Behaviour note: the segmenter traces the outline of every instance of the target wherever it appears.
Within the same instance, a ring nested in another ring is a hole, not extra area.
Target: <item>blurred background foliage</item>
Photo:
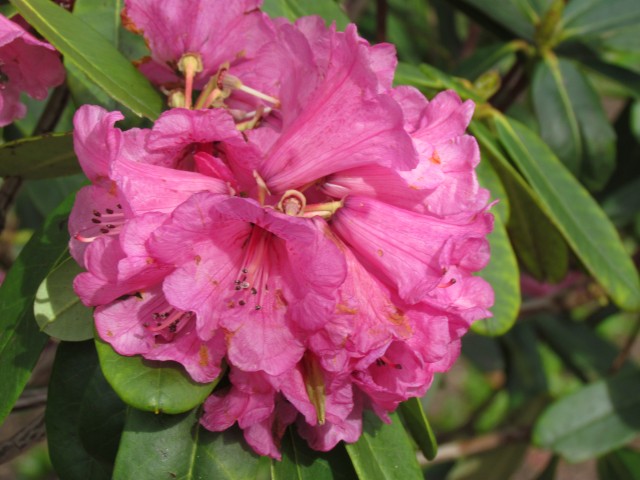
[[[640,479],[640,376],[638,255],[640,235],[640,4],[639,0],[264,0],[264,9],[273,16],[321,15],[342,29],[351,20],[370,42],[394,42],[400,62],[396,83],[413,85],[430,97],[448,88],[477,103],[471,130],[481,146],[480,181],[495,197],[496,230],[491,234],[492,262],[483,274],[495,286],[494,318],[479,322],[464,339],[462,356],[454,369],[438,378],[424,399],[404,404],[391,427],[367,417],[364,440],[326,455],[310,451],[292,431],[284,437],[284,462],[272,464],[251,454],[236,441],[237,432],[191,438],[194,412],[175,416],[147,414],[125,406],[105,380],[107,361],[90,340],[90,313],[59,306],[74,301],[70,286],[47,296],[61,279],[69,278],[64,233],[55,228],[69,214],[69,196],[86,182],[74,158],[70,133],[73,111],[86,102],[127,112],[126,127],[147,125],[160,111],[159,97],[146,85],[122,92],[112,68],[145,55],[145,43],[120,27],[121,0],[80,0],[62,3],[73,15],[53,15],[47,0],[22,0],[0,5],[5,16],[19,12],[65,55],[68,79],[42,103],[25,98],[30,114],[2,131],[0,175],[5,176],[0,201],[5,228],[0,239],[0,269],[10,272],[0,294],[3,312],[0,322],[0,381],[4,389],[0,403],[0,461],[0,478],[130,478],[125,473],[163,441],[175,451],[168,461],[176,472],[213,472],[210,457],[222,457],[234,473],[209,478],[420,478],[456,480],[549,479]],[[96,40],[86,58],[69,48],[83,36]],[[46,423],[54,473],[42,443]],[[138,430],[154,436],[143,442],[131,435]],[[31,304],[42,297],[44,306],[34,315]],[[187,453],[196,450],[204,455],[188,460]],[[81,324],[84,334],[72,339]]]

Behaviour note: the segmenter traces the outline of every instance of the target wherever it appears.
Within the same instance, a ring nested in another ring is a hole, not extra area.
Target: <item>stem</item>
[[[376,38],[378,42],[386,42],[387,25],[388,5],[387,0],[376,0],[377,9],[376,20]]]
[[[433,461],[429,461],[418,452],[418,460],[421,466],[433,465],[435,463],[442,463],[492,450],[501,446],[527,441],[530,436],[530,428],[511,429],[500,432],[494,432],[470,439],[462,440],[443,444],[439,446],[437,456]]]
[[[638,316],[635,323],[632,331],[630,335],[622,349],[618,355],[614,360],[609,370],[609,374],[614,374],[618,372],[624,365],[631,352],[632,348],[640,333],[640,316]]]
[[[42,115],[33,131],[33,136],[39,135],[50,132],[55,128],[66,105],[69,97],[69,91],[65,83],[55,88],[52,93]],[[9,209],[13,203],[23,181],[21,177],[17,176],[15,177],[6,177],[0,188],[0,233],[4,229],[6,222],[6,216]]]

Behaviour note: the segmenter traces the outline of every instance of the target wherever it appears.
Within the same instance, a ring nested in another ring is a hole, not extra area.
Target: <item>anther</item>
[[[203,71],[203,65],[201,57],[198,53],[186,53],[179,59],[178,66],[179,71],[183,73],[185,78],[185,108],[191,109],[193,90],[193,83],[195,75]]]

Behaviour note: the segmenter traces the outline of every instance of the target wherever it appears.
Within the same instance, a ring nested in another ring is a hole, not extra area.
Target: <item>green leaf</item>
[[[625,444],[636,436],[640,430],[640,418],[637,414],[640,408],[640,372],[636,370],[631,373],[618,375],[606,380],[602,380],[582,388],[552,404],[540,417],[534,426],[533,440],[536,445],[549,449],[561,455],[570,462],[580,462],[613,450]]]
[[[588,193],[563,166],[544,143],[531,131],[517,122],[496,114],[495,119],[499,137],[502,143],[538,195],[545,208],[547,214],[553,221],[581,261],[609,294],[614,302],[623,309],[634,310],[640,309],[640,283],[636,269],[626,252],[614,227],[601,209]]]
[[[499,1],[473,0],[448,0],[458,7],[464,6],[472,8],[471,10],[465,10],[476,20],[474,13],[479,12],[488,17],[503,28],[525,39],[532,40],[534,35],[534,24],[539,21],[539,16],[536,11],[527,0],[507,0]]]
[[[476,172],[480,185],[484,188],[488,189],[491,194],[491,201],[499,200],[492,208],[492,212],[500,216],[503,223],[507,222],[510,216],[510,207],[508,195],[501,181],[499,176],[483,150],[481,161],[476,168]]]
[[[561,25],[563,32],[562,36],[564,40],[571,38],[581,38],[598,36],[603,38],[611,36],[624,27],[637,25],[640,21],[640,3],[635,0],[573,0],[567,4],[563,14]]]
[[[520,40],[515,40],[510,42],[502,43],[479,48],[468,58],[464,60],[455,68],[454,73],[460,76],[471,79],[475,79],[491,69],[495,69],[503,65],[511,65],[515,59],[515,53],[523,49],[527,48],[527,43]]]
[[[471,99],[477,102],[484,102],[485,100],[482,96],[475,92],[471,83],[467,80],[450,76],[439,70],[433,67],[423,64],[418,67],[407,63],[399,62],[398,66],[395,73],[394,83],[397,85],[413,85],[431,97],[442,90],[451,89],[455,90],[463,99]]]
[[[93,314],[91,309],[83,305],[73,289],[72,283],[74,278],[83,271],[72,258],[68,257],[55,267],[41,284],[36,294],[34,305],[34,312],[35,318],[41,330],[48,335],[64,341],[78,341],[93,339]]]
[[[46,0],[11,0],[21,15],[34,27],[69,60],[113,98],[127,107],[138,115],[153,119],[157,118],[162,110],[163,100],[141,73],[102,36],[90,26],[67,11]]]
[[[404,402],[400,406],[400,412],[411,435],[420,448],[422,452],[428,460],[432,460],[436,457],[438,447],[436,439],[424,411],[421,403],[418,398],[413,397]]]
[[[392,421],[389,425],[384,423],[372,412],[366,410],[363,414],[363,433],[360,439],[355,443],[345,445],[360,480],[370,479],[374,480],[392,480],[401,479],[406,480],[423,479],[422,474],[413,448],[410,439],[396,414],[390,415]]]
[[[255,478],[258,467],[258,458],[246,445],[238,428],[233,427],[221,433],[210,432],[199,425],[195,410],[181,415],[171,415],[147,413],[130,408],[127,414],[125,426],[115,464],[114,477],[120,480],[156,480],[160,479],[177,480],[211,479],[222,480],[245,480]]]
[[[67,218],[75,197],[71,196],[52,212],[40,230],[36,232],[22,250],[6,277],[0,289],[0,304],[3,310],[0,318],[0,383],[2,390],[0,397],[0,424],[9,413],[24,387],[48,339],[46,335],[39,331],[33,315],[33,303],[38,287],[54,265],[66,254],[69,237],[67,230]]]
[[[528,448],[527,444],[523,442],[512,442],[511,444],[498,447],[498,448],[476,455],[467,457],[456,463],[447,476],[447,480],[468,480],[509,479],[522,464]]]
[[[601,105],[600,99],[585,77],[571,61],[548,55],[536,67],[532,84],[532,96],[542,139],[552,148],[559,158],[572,173],[582,179],[587,186],[595,190],[602,189],[615,169],[615,144],[616,136]]]
[[[486,155],[493,161],[493,165],[500,178],[510,200],[510,209],[511,213],[507,227],[513,248],[526,270],[539,280],[554,282],[560,281],[566,274],[568,267],[568,249],[561,235],[550,221],[547,214],[542,210],[538,196],[534,193],[518,172],[513,168],[502,152],[492,135],[482,123],[473,120],[469,130],[475,135]]]
[[[303,439],[294,433],[293,429],[289,428],[283,437],[281,447],[282,461],[272,460],[271,467],[271,480],[352,480],[356,475],[350,460],[343,445],[339,444],[328,452],[320,452],[312,450]]]
[[[598,476],[599,480],[640,480],[640,453],[634,450],[628,448],[624,448],[610,453],[598,459],[597,466]]]
[[[504,334],[512,327],[518,316],[521,304],[520,285],[520,274],[516,258],[504,226],[499,216],[495,216],[494,231],[488,236],[491,250],[491,258],[487,267],[480,272],[480,276],[492,285],[495,295],[495,303],[491,310],[493,317],[477,321],[472,324],[473,331],[484,335],[496,336]]]
[[[124,424],[126,406],[109,386],[101,372],[93,342],[68,343],[63,341],[58,347],[48,391],[46,418],[47,437],[50,455],[57,474],[66,480],[91,480],[111,479],[114,462]]]
[[[507,382],[512,407],[527,410],[531,399],[535,399],[545,395],[548,391],[548,383],[538,346],[535,333],[531,325],[527,323],[518,323],[505,335],[500,337],[507,359]],[[517,420],[522,422],[522,417]]]
[[[261,8],[268,14],[273,17],[285,17],[292,21],[294,21],[303,16],[312,15],[318,15],[325,19],[328,23],[335,21],[338,30],[344,30],[349,22],[349,20],[345,13],[334,0],[265,0]]]
[[[602,207],[604,211],[616,227],[623,227],[632,222],[640,211],[640,177],[630,181],[606,197],[602,203]]]
[[[618,349],[612,344],[600,337],[588,327],[583,324],[574,323],[567,321],[562,322],[558,319],[550,316],[540,316],[535,319],[536,327],[546,342],[570,368],[584,381],[592,381],[607,375],[614,361],[618,355]],[[629,363],[626,363],[624,369],[632,368]]]
[[[48,134],[41,136],[22,139],[5,144],[0,147],[0,176],[18,176],[30,179],[38,179],[56,177],[74,174],[82,172],[73,148],[73,138],[71,132],[62,134]]]
[[[220,379],[204,384],[194,382],[189,376],[182,366],[174,362],[147,361],[140,356],[122,356],[116,353],[110,345],[101,339],[96,338],[96,346],[102,370],[108,382],[124,402],[138,409],[158,413],[162,412],[173,414],[185,412],[201,404],[211,392]]]

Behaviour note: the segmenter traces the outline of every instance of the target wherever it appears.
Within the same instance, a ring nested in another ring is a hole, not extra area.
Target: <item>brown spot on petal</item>
[[[108,192],[110,195],[115,196],[117,193],[117,186],[115,182],[113,181],[111,181],[110,186]]]
[[[277,307],[285,307],[289,304],[288,303],[281,289],[277,289],[275,292],[275,296]]]
[[[146,264],[150,265],[155,263],[155,260],[153,258],[149,257],[147,257],[145,261],[146,261]]]
[[[204,344],[200,346],[199,353],[199,365],[205,367],[203,366],[208,366],[210,361],[209,357],[208,350]]]
[[[219,284],[219,282],[218,281],[214,279],[215,280],[211,280],[211,284],[214,286],[218,286]]]
[[[355,315],[358,311],[357,309],[353,308],[351,308],[343,304],[337,304],[336,307],[337,313],[347,314],[351,315]]]
[[[229,301],[227,305],[229,309],[235,308],[235,303],[232,299],[231,301]]]
[[[442,163],[440,158],[436,150],[435,149],[430,159],[431,162],[438,165]]]
[[[395,307],[395,312],[392,313],[388,316],[391,322],[397,325],[401,325],[405,323],[406,321],[406,316],[405,316],[403,311]]]
[[[198,255],[197,254],[194,258],[194,260],[197,266],[198,265],[199,265],[201,261],[201,257]]]
[[[112,331],[110,330],[109,329],[106,333],[107,336],[109,337],[113,337],[114,335]]]
[[[377,255],[380,257],[382,257],[384,254],[383,250],[379,249],[377,251]]]

